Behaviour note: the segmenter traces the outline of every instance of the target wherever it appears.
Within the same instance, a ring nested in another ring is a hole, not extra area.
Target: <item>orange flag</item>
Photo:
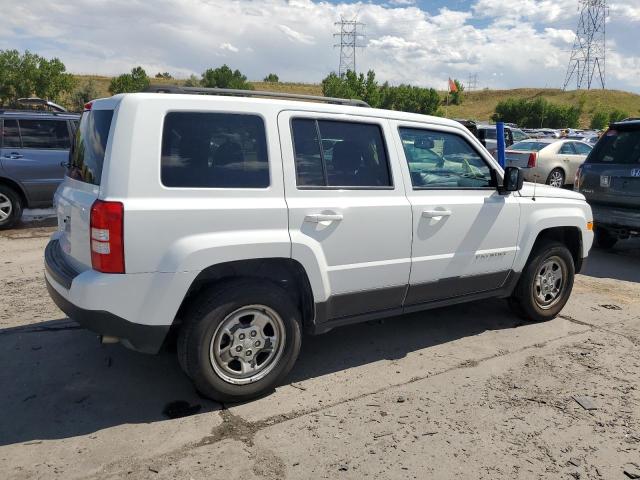
[[[450,78],[449,79],[449,92],[452,93],[458,92],[458,88],[455,82]]]

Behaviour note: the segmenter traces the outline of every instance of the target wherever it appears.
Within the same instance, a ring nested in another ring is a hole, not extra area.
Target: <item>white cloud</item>
[[[414,4],[389,6],[362,2],[337,4],[310,0],[159,0],[155,2],[76,0],[21,0],[5,10],[0,31],[0,48],[29,49],[49,57],[59,56],[71,71],[80,73],[119,74],[141,64],[152,75],[158,71],[169,71],[175,76],[184,77],[224,63],[239,69],[251,79],[259,79],[269,72],[276,72],[283,81],[317,82],[338,66],[338,50],[334,48],[334,22],[342,18],[357,18],[366,24],[366,48],[357,51],[358,70],[374,69],[380,81],[401,82],[443,88],[449,76],[465,80],[469,74],[478,73],[481,87],[504,88],[530,86],[562,86],[577,17],[577,0],[477,0],[464,11],[445,8],[432,12],[423,11]],[[610,87],[640,90],[640,55],[636,52],[621,54],[616,45],[636,45],[635,29],[628,25],[638,10],[637,0],[617,0],[607,29],[610,36],[607,69]],[[631,37],[615,37],[621,31],[622,13]]]
[[[299,42],[305,44],[311,45],[315,43],[313,36],[301,33],[293,29],[286,25],[277,25],[283,33],[291,40],[295,42]]]

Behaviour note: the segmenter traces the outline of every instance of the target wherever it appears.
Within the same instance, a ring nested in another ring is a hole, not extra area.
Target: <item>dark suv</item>
[[[607,131],[600,139],[576,174],[575,189],[584,194],[593,211],[595,226],[595,240],[597,245],[603,248],[611,248],[618,240],[640,235],[640,120],[635,118],[611,124]]]
[[[51,206],[57,186],[64,178],[71,141],[80,115],[63,112],[51,112],[32,110],[0,110],[0,229],[9,227],[20,219],[23,207],[34,208]]]

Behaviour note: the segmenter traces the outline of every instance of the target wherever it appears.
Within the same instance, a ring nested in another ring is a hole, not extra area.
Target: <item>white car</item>
[[[136,93],[95,100],[82,115],[68,174],[57,193],[58,229],[45,250],[45,277],[51,297],[67,315],[109,342],[119,341],[138,351],[155,353],[175,331],[180,365],[204,395],[223,401],[247,400],[275,387],[293,366],[302,344],[302,332],[321,333],[342,325],[492,297],[507,298],[517,312],[533,322],[551,319],[563,308],[571,292],[575,272],[579,271],[592,243],[592,212],[581,193],[523,183],[519,168],[503,170],[477,139],[459,123],[441,118],[369,108],[362,102],[324,98],[331,104],[277,98],[279,94],[226,92],[219,90],[184,89],[185,93]]]

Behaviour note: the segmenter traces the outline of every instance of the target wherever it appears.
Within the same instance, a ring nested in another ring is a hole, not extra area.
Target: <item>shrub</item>
[[[166,80],[173,79],[173,78],[171,74],[167,72],[158,72],[155,76],[155,78],[160,79],[168,79]]]
[[[531,99],[521,99],[509,98],[509,99],[499,102],[492,117],[493,121],[501,121],[514,123],[522,127],[531,128],[575,128],[579,125],[579,120],[582,110],[581,106],[564,106],[553,104],[541,98]]]
[[[253,86],[247,82],[247,77],[245,76],[238,70],[232,71],[226,64],[221,67],[214,69],[207,69],[202,75],[201,86],[211,88],[224,88],[248,90],[253,90]]]
[[[109,90],[113,95],[123,93],[139,92],[148,88],[150,81],[145,71],[142,67],[138,66],[138,67],[133,68],[129,74],[123,74],[112,79],[109,88]]]
[[[98,97],[99,95],[95,84],[93,80],[88,80],[72,92],[70,99],[71,107],[73,111],[82,112],[86,103]]]
[[[277,83],[279,82],[279,78],[277,74],[273,73],[269,73],[263,80],[264,82],[269,83]]]
[[[590,123],[590,128],[600,130],[606,128],[609,122],[609,116],[606,112],[602,111],[596,111],[592,117]]]

